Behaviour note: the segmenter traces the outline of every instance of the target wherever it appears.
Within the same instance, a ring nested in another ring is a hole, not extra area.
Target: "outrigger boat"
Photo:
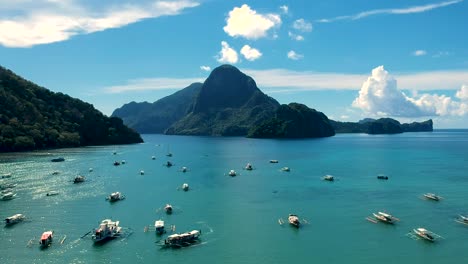
[[[85,181],[85,177],[80,175],[76,177],[75,177],[73,181],[73,183],[81,183]]]
[[[187,167],[182,167],[181,169],[181,173],[182,172],[184,173],[188,171]]]
[[[288,222],[293,226],[298,228],[300,225],[300,221],[297,215],[293,214],[289,214],[288,218]]]
[[[401,221],[399,219],[389,214],[381,212],[377,212],[379,213],[373,213],[373,216],[376,218],[369,217],[365,218],[369,221],[375,223],[377,223],[377,221],[383,222],[384,223],[393,224],[397,221]]]
[[[334,181],[334,176],[330,175],[326,175],[321,179],[328,181]]]
[[[442,197],[437,195],[433,193],[426,193],[422,195],[427,199],[435,201],[440,201],[441,198],[442,200]]]
[[[273,163],[278,163],[280,161],[276,160],[271,160],[268,162]]]
[[[155,230],[156,234],[160,235],[166,232],[165,230],[164,221],[162,220],[156,220],[154,226],[155,226]]]
[[[184,183],[181,188],[182,188],[183,191],[188,191],[189,189],[189,185],[186,183]]]
[[[463,224],[468,225],[468,218],[467,216],[459,215],[459,218],[455,219],[456,222]]]
[[[164,206],[164,210],[165,210],[167,214],[172,214],[173,210],[173,209],[172,205],[168,204],[166,204],[165,208]]]
[[[113,165],[116,166],[118,166],[122,164],[118,161],[114,161]]]
[[[61,157],[57,158],[55,158],[51,159],[51,162],[61,162],[65,161],[65,158]]]
[[[288,167],[284,167],[280,169],[282,170],[280,171],[289,172],[290,172],[290,168]]]
[[[152,156],[151,159],[154,160],[157,158],[154,156]]]
[[[180,234],[174,234],[169,236],[164,240],[164,244],[165,246],[178,247],[187,246],[196,242],[199,238],[201,234],[201,231],[197,230],[192,230],[192,231]]]
[[[388,176],[384,175],[379,175],[378,174],[377,179],[386,180],[390,179],[389,178]]]
[[[247,163],[246,167],[243,169],[248,170],[253,170],[253,168],[251,164],[249,163]]]
[[[173,165],[173,163],[169,161],[168,160],[164,166],[168,167],[172,167]]]
[[[234,171],[236,170],[230,170],[228,174],[229,176],[233,177],[237,175],[238,174]]]
[[[123,195],[119,192],[114,192],[112,193],[105,199],[109,201],[110,202],[114,202],[125,199],[125,196]]]
[[[2,174],[0,177],[1,179],[10,178],[11,178],[12,174],[13,173],[5,173],[7,174]]]
[[[101,222],[100,226],[96,229],[95,230],[93,236],[92,234],[92,239],[96,242],[100,242],[108,239],[112,239],[121,235],[122,233],[122,227],[119,226],[119,221],[114,222],[110,219],[106,219]]]
[[[5,219],[5,225],[11,225],[21,222],[25,219],[25,216],[22,214],[15,214],[15,215],[8,217]]]
[[[54,196],[59,194],[59,192],[55,191],[49,191],[51,192],[47,192],[46,195],[47,196]]]
[[[16,193],[14,193],[10,191],[11,192],[9,192],[2,194],[2,197],[1,195],[0,200],[10,200],[15,198],[16,197]]]
[[[412,232],[408,233],[407,235],[412,238],[415,239],[422,239],[430,242],[434,242],[439,239],[442,239],[443,237],[435,233],[424,228],[415,228],[417,229],[413,229]]]
[[[141,170],[140,173],[140,175],[144,175],[145,174],[144,170]]]
[[[53,231],[47,231],[43,233],[39,241],[39,245],[40,244],[42,248],[45,248],[50,246],[53,240]]]

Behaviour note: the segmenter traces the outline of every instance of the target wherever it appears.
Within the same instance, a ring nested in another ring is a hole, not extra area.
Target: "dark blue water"
[[[12,178],[3,180],[0,184],[15,182],[17,197],[9,201],[0,201],[0,218],[19,213],[26,214],[28,221],[9,227],[3,227],[0,233],[0,263],[282,263],[298,261],[310,263],[468,263],[468,227],[454,221],[458,214],[468,214],[468,130],[376,136],[349,134],[342,134],[331,138],[306,140],[263,140],[238,138],[184,137],[178,136],[146,135],[144,144],[123,146],[95,147],[0,155],[0,174],[12,173]],[[198,229],[202,230],[202,239],[197,245],[180,249],[161,249],[155,232],[144,232],[144,227],[163,217],[167,225],[175,225],[177,233]],[[117,219],[130,235],[101,245],[94,245],[90,236],[80,238],[106,218]],[[424,227],[444,237],[436,243],[414,240],[405,235],[416,227]],[[364,219],[376,211],[388,211],[402,220],[395,225],[374,224]],[[295,213],[308,222],[298,230],[278,223],[279,218],[286,220],[289,213]],[[41,250],[38,244],[39,237],[45,230],[55,230],[55,242],[49,249]],[[126,200],[110,204],[104,197],[118,190],[127,196]],[[440,202],[423,201],[421,194],[432,191],[444,197]],[[176,208],[174,214],[166,215],[160,210],[168,202]],[[71,182],[77,174],[86,175],[87,181],[79,185]],[[326,174],[334,175],[338,180],[333,183],[320,180]],[[186,193],[177,189],[186,181],[192,189]],[[50,158],[63,156],[66,162],[52,163]],[[388,181],[376,180],[378,173],[390,176]],[[225,176],[232,168],[241,175],[234,177]],[[253,171],[242,170],[248,161],[255,167]],[[114,160],[126,160],[126,165],[113,166]],[[46,193],[51,190],[58,191],[60,195],[47,197]],[[169,159],[176,165],[170,168],[163,166]],[[182,165],[190,168],[186,174],[180,171]],[[291,172],[281,172],[283,166],[291,167]],[[170,159],[164,155],[169,151],[174,154]],[[278,164],[268,163],[272,159],[280,160]],[[60,171],[59,175],[52,175],[52,171]],[[58,241],[67,236],[63,244]]]

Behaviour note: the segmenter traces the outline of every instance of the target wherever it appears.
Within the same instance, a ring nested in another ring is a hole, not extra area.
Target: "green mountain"
[[[335,132],[327,116],[322,113],[308,107],[302,104],[295,103],[291,103],[288,105],[281,105],[277,110],[274,117],[261,124],[251,129],[248,136],[255,138],[304,138],[327,137],[335,135]]]
[[[200,91],[195,98],[191,108],[187,115],[176,122],[166,130],[166,134],[191,135],[234,136],[246,136],[250,128],[272,117],[279,105],[277,101],[263,93],[256,85],[254,80],[234,67],[229,65],[222,65],[213,70],[210,75],[205,81]]]
[[[11,71],[0,66],[0,152],[33,150],[51,148],[72,147],[94,145],[124,144],[144,142],[139,134],[125,126],[120,118],[108,118],[89,104],[61,93],[55,93],[26,80],[18,76]]]
[[[189,86],[173,94],[163,98],[153,103],[144,102],[140,103],[132,102],[124,105],[113,112],[111,116],[122,118],[125,124],[134,129],[140,133],[155,133],[159,134],[164,133],[166,129],[186,115],[193,106],[193,103],[196,95],[200,92],[203,83],[194,83]]]
[[[358,122],[347,122],[331,121],[331,123],[337,133],[356,133],[379,134],[393,134],[407,132],[414,132],[433,131],[433,123],[431,119],[423,122],[415,122],[408,124],[400,124],[400,122],[394,119],[390,118],[383,118],[375,120],[373,119],[367,118]]]

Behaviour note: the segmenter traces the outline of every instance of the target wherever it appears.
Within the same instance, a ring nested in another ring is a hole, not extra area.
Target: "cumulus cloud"
[[[416,56],[423,56],[427,54],[428,53],[424,50],[417,50],[413,52],[413,55]]]
[[[261,57],[262,55],[262,53],[257,49],[253,48],[248,45],[244,45],[240,51],[240,52],[247,60],[252,61],[253,61]]]
[[[337,17],[321,19],[316,22],[323,23],[329,23],[342,20],[356,20],[364,18],[375,15],[388,14],[398,15],[407,14],[420,13],[425,12],[444,7],[456,4],[464,1],[462,0],[455,0],[451,1],[448,1],[436,3],[417,6],[408,7],[404,8],[379,9],[365,11],[352,15],[337,16]]]
[[[292,50],[287,53],[287,57],[292,60],[299,60],[303,58],[304,56],[301,54],[296,53],[294,50]]]
[[[184,9],[196,7],[199,3],[189,0],[161,1],[141,1],[137,4],[119,3],[108,4],[103,2],[99,9],[88,4],[83,1],[77,1],[38,0],[36,1],[15,1],[7,5],[3,5],[0,9],[0,44],[7,47],[31,47],[35,45],[52,43],[67,40],[73,36],[81,34],[87,34],[113,28],[119,28],[146,19],[180,14]]]
[[[461,100],[465,101],[468,100],[468,85],[463,85],[456,93],[456,97],[460,99]]]
[[[433,116],[464,115],[467,113],[467,105],[463,102],[455,101],[450,97],[445,95],[429,94],[416,94],[412,97],[407,96],[406,94],[397,88],[397,81],[385,70],[383,66],[379,66],[372,70],[372,74],[368,78],[363,84],[359,92],[359,96],[353,101],[352,106],[359,108],[368,114],[380,116],[412,117]],[[464,98],[466,90],[464,85],[457,93],[457,97]]]
[[[229,63],[234,64],[238,62],[238,55],[236,51],[232,48],[231,48],[227,42],[223,41],[221,42],[222,48],[220,52],[219,52],[217,57],[217,61],[221,63]]]
[[[211,67],[207,66],[200,66],[200,69],[204,71],[210,71],[211,69]]]
[[[302,19],[299,19],[295,20],[293,24],[293,28],[299,31],[304,32],[311,32],[312,30],[312,24],[301,18]]]
[[[289,10],[288,6],[284,5],[283,5],[279,7],[283,12],[283,13],[287,14]]]
[[[304,39],[305,38],[301,35],[295,34],[289,31],[288,34],[289,37],[294,40],[299,41],[303,41]]]
[[[243,37],[247,39],[258,39],[267,36],[267,32],[271,29],[281,24],[281,17],[277,14],[260,14],[250,8],[248,5],[245,4],[240,7],[236,7],[230,11],[226,20],[226,25],[223,29],[229,36],[234,37]]]

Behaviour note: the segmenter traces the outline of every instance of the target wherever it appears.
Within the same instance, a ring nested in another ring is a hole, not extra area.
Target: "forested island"
[[[61,93],[56,93],[24,79],[7,69],[0,66],[0,152],[6,152],[82,146],[137,143],[144,142],[137,132],[123,124],[122,118],[114,117],[107,117],[90,104]]]

